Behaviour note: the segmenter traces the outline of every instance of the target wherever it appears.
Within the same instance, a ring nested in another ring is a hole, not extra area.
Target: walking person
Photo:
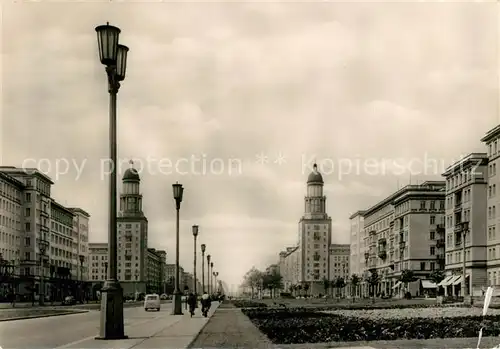
[[[209,309],[210,309],[211,303],[210,297],[206,291],[202,296],[202,301],[201,299],[202,307],[202,315],[207,318]]]
[[[197,303],[197,296],[192,293],[190,293],[187,299],[187,303],[189,306],[189,311],[192,318],[195,312],[195,308]]]

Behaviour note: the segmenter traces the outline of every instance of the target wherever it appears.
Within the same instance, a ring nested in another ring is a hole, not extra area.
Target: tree
[[[353,302],[354,302],[356,294],[358,283],[359,285],[360,280],[359,276],[355,274],[354,274],[350,276],[352,277],[351,278],[352,292]]]
[[[245,275],[244,277],[243,286],[248,287],[251,289],[251,297],[254,298],[255,290],[259,289],[261,287],[263,280],[263,273],[254,267],[252,267]]]
[[[325,295],[328,295],[328,291],[331,285],[330,281],[325,277],[323,279],[323,286],[325,291]]]
[[[405,289],[408,290],[408,285],[409,283],[417,280],[417,279],[415,276],[413,271],[408,269],[406,269],[402,271],[400,278],[400,282],[401,282],[405,285]]]
[[[340,298],[340,294],[339,290],[343,289],[345,286],[345,281],[343,277],[337,277],[337,279],[335,281],[335,286],[337,289],[338,295]]]
[[[376,290],[377,287],[379,283],[379,277],[378,273],[376,269],[372,269],[367,280],[372,289],[373,303],[375,302]]]
[[[263,285],[264,289],[269,289],[271,294],[271,297],[273,297],[273,291],[278,289],[278,290],[283,288],[282,277],[280,274],[276,265],[271,265],[271,266],[267,268],[265,273],[263,273],[262,277],[263,281]]]
[[[303,287],[303,288],[305,292],[306,297],[307,295],[307,293],[310,287],[309,283],[305,283]]]
[[[444,280],[445,276],[444,271],[440,269],[436,270],[435,270],[429,275],[429,279],[437,285],[443,280]],[[438,286],[438,295],[442,295],[442,286]]]

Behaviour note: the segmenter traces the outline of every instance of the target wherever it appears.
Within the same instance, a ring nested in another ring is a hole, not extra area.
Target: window
[[[431,201],[430,204],[430,208],[431,210],[435,210],[436,209],[435,205],[435,201]]]
[[[27,202],[31,202],[31,193],[26,193],[25,197],[25,201]]]
[[[30,252],[25,252],[25,260],[31,260]]]
[[[435,238],[435,233],[436,232],[432,231],[430,233],[430,240],[434,240]]]
[[[432,246],[430,248],[430,255],[433,256],[435,255],[435,248],[436,247]]]
[[[426,264],[425,262],[421,262],[420,264],[420,268],[421,270],[425,270]]]
[[[26,237],[25,240],[25,246],[30,246],[30,237]]]
[[[436,224],[436,217],[432,215],[431,217],[430,215],[430,224],[432,225]]]
[[[26,232],[30,232],[31,230],[31,225],[28,221],[27,223],[25,223]]]
[[[420,209],[425,209],[426,207],[426,202],[425,201],[421,201],[420,204]]]
[[[25,216],[27,217],[31,216],[31,212],[30,208],[26,208],[25,211]]]

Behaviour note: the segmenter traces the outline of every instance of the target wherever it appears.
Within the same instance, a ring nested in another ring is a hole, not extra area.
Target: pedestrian
[[[201,299],[202,307],[202,313],[205,318],[206,316],[207,318],[209,309],[210,309],[211,303],[210,297],[207,292],[203,292],[205,293],[202,296],[202,301]]]
[[[195,312],[195,308],[197,303],[197,296],[192,293],[190,293],[187,300],[187,304],[189,305],[189,309],[191,316],[192,318]]]

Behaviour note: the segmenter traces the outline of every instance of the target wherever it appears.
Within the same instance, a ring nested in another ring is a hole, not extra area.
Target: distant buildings
[[[290,291],[292,286],[303,286],[308,287],[307,293],[311,295],[318,295],[325,292],[323,280],[329,280],[347,274],[349,269],[349,245],[332,245],[331,241],[332,229],[331,219],[326,212],[326,198],[323,193],[324,180],[315,163],[313,169],[307,180],[307,194],[305,198],[305,212],[299,223],[299,238],[296,246],[290,247],[279,253],[279,260],[278,264],[285,290]]]

